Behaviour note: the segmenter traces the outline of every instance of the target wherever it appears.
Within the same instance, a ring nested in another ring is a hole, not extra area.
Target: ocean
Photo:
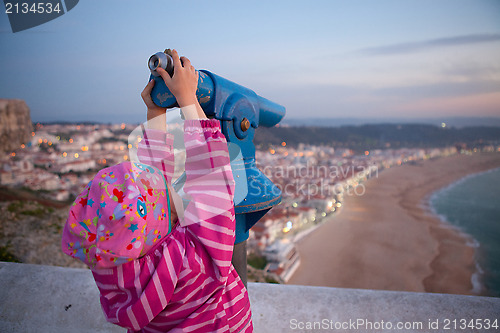
[[[473,278],[473,282],[475,291],[481,290],[485,294],[489,296],[500,297],[500,167],[486,172],[470,175],[434,193],[429,200],[432,210],[444,220],[448,222],[473,238],[472,244],[476,249],[476,258],[478,273]]]

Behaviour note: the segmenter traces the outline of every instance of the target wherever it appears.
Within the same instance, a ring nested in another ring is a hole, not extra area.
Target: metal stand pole
[[[245,287],[247,287],[247,263],[246,240],[241,242],[234,245],[232,259],[232,263],[236,270]]]

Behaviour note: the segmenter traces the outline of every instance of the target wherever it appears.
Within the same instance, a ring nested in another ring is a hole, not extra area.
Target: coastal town
[[[250,231],[247,247],[249,258],[260,258],[258,267],[276,282],[286,283],[300,264],[300,257],[295,247],[295,242],[321,224],[342,208],[344,197],[350,195],[364,195],[364,182],[388,168],[459,153],[456,147],[425,149],[380,149],[355,153],[349,149],[335,149],[330,146],[318,146],[302,144],[292,147],[283,142],[279,145],[256,150],[257,167],[282,191],[281,203],[270,210]],[[139,126],[131,124],[38,124],[34,125],[30,140],[1,157],[0,185],[9,188],[19,188],[31,191],[44,198],[69,204],[101,168],[134,159],[135,150],[141,139]],[[176,149],[176,177],[182,175],[183,149]],[[484,146],[483,151],[499,151],[500,147]],[[178,126],[174,124],[169,128],[176,130]]]

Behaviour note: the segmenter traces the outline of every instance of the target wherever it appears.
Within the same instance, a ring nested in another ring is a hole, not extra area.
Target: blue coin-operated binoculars
[[[271,127],[279,123],[285,114],[285,108],[258,95],[253,91],[205,70],[200,70],[197,91],[197,98],[206,115],[211,118],[218,119],[221,123],[221,129],[229,144],[236,144],[239,148],[238,157],[231,156],[233,173],[236,181],[236,195],[244,187],[246,196],[238,203],[235,197],[236,231],[236,238],[233,256],[233,265],[246,286],[246,241],[249,235],[249,230],[264,214],[281,201],[281,191],[256,167],[255,158],[255,148],[253,140],[257,126]],[[163,80],[155,70],[160,66],[172,76],[174,69],[172,59],[167,51],[159,52],[150,57],[148,64],[152,74],[150,78],[156,80],[151,96],[155,104],[162,107],[171,108],[177,106],[176,99],[166,86]],[[247,179],[238,179],[241,174]],[[230,154],[235,150],[229,149]]]

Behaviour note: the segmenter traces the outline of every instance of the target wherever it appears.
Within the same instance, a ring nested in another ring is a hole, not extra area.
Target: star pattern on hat
[[[127,228],[133,232],[136,232],[134,231],[138,230],[138,224],[131,224],[129,228]]]

